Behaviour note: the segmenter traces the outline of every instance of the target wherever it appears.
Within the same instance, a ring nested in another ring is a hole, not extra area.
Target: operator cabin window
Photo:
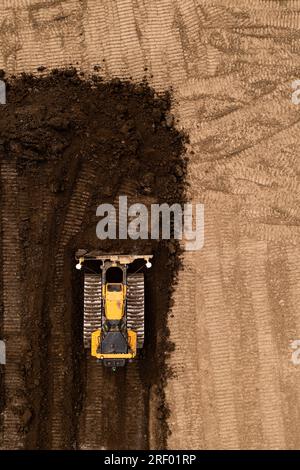
[[[109,284],[107,289],[108,289],[109,292],[119,292],[123,289],[122,288],[121,284],[115,285]]]

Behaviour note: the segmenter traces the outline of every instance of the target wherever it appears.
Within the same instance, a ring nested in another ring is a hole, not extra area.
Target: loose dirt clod
[[[174,126],[174,119],[170,113],[171,99],[169,92],[159,96],[145,83],[135,84],[115,79],[106,83],[96,76],[84,80],[73,68],[61,71],[55,70],[45,77],[26,75],[7,81],[7,103],[0,115],[0,146],[1,164],[9,164],[16,172],[16,178],[20,256],[13,260],[16,274],[21,276],[22,327],[30,352],[19,357],[20,366],[24,367],[24,390],[27,406],[22,418],[27,448],[66,448],[87,446],[91,440],[106,448],[148,448],[149,391],[152,386],[157,387],[156,408],[156,447],[164,447],[168,431],[166,423],[168,412],[164,399],[164,386],[170,372],[166,368],[166,357],[174,349],[168,341],[167,317],[173,287],[180,264],[178,242],[139,240],[99,240],[96,236],[96,207],[103,202],[115,203],[118,195],[127,195],[129,201],[149,204],[153,202],[183,203],[185,199],[186,160],[184,156],[185,137]],[[82,343],[82,277],[74,268],[74,253],[77,248],[95,248],[110,252],[154,252],[154,264],[146,279],[146,346],[136,364],[129,364],[113,376],[84,355]],[[97,394],[101,394],[102,420],[96,420],[95,429],[89,429],[87,422],[88,404],[98,403]],[[98,369],[101,380],[94,392],[90,370]],[[1,230],[10,230],[3,217]],[[133,422],[131,432],[127,432],[129,421]]]

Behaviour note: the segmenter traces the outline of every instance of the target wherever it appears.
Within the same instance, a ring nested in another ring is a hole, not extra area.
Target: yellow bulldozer
[[[144,273],[140,272],[144,266],[150,268],[152,255],[104,255],[95,251],[77,250],[76,255],[77,263],[75,268],[80,269],[84,266],[84,348],[90,348],[91,355],[103,362],[105,366],[110,367],[114,370],[125,365],[126,361],[131,361],[136,357],[138,349],[142,348],[144,343]],[[133,264],[138,265],[137,269],[132,271]]]

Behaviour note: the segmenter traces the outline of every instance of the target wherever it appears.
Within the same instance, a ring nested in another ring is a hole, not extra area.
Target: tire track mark
[[[66,361],[66,353],[68,345],[71,341],[72,327],[70,320],[65,313],[66,309],[64,277],[65,273],[65,261],[64,256],[67,245],[80,229],[88,203],[90,195],[89,189],[91,182],[95,177],[95,169],[89,162],[82,167],[73,193],[71,197],[55,257],[55,276],[54,285],[55,299],[50,316],[52,327],[52,340],[50,348],[51,366],[53,379],[52,390],[52,398],[51,413],[52,417],[51,426],[52,448],[57,449],[64,448],[66,444],[65,427],[69,425],[70,416],[66,416],[66,411],[64,407],[64,395],[69,392],[66,387],[67,372]]]
[[[260,397],[261,415],[263,431],[263,441],[261,444],[261,449],[282,449],[286,448],[282,407],[281,396],[279,384],[279,361],[275,346],[271,322],[271,313],[266,284],[266,266],[267,244],[263,241],[260,242],[247,240],[243,248],[243,261],[247,267],[247,289],[251,294],[257,333],[259,356],[259,363],[257,373],[259,391]]]
[[[233,370],[235,365],[232,344],[230,323],[228,306],[225,303],[224,295],[222,285],[222,277],[220,253],[221,248],[220,243],[220,234],[216,233],[217,223],[217,215],[210,212],[206,213],[206,220],[205,227],[206,231],[205,244],[202,255],[202,266],[204,267],[203,284],[203,289],[205,301],[204,308],[205,322],[211,347],[210,352],[212,373],[214,378],[215,390],[216,409],[218,414],[219,442],[215,442],[216,448],[223,449],[235,449],[239,448],[239,443],[235,403]]]
[[[24,376],[20,362],[20,358],[26,345],[22,327],[22,301],[20,271],[20,254],[17,198],[18,197],[16,164],[14,160],[9,161],[3,160],[1,166],[1,176],[3,197],[2,214],[3,237],[2,242],[3,264],[3,302],[4,306],[3,325],[3,331],[6,343],[5,390],[6,404],[3,415],[4,434],[3,439],[3,449],[22,449],[24,445],[24,435],[21,430],[22,426],[21,416],[26,405]],[[14,340],[18,336],[18,341]]]
[[[299,427],[298,422],[295,418],[300,416],[299,404],[297,397],[294,369],[291,363],[291,352],[289,345],[293,338],[296,338],[296,327],[294,313],[289,294],[290,294],[288,260],[284,246],[281,244],[273,244],[268,247],[266,264],[267,276],[267,286],[272,313],[271,318],[271,322],[276,350],[278,356],[279,378],[282,401],[282,409],[284,424],[286,448],[291,449],[297,448],[298,444]]]
[[[168,321],[171,334],[170,338],[176,345],[176,356],[172,361],[172,369],[174,376],[167,386],[167,402],[172,405],[172,413],[169,424],[172,433],[168,441],[169,449],[193,449],[203,447],[204,429],[208,429],[207,436],[213,427],[212,433],[217,432],[214,425],[214,418],[211,414],[211,408],[204,409],[203,400],[210,394],[207,384],[209,377],[205,375],[206,383],[199,379],[200,372],[207,373],[207,369],[202,362],[200,354],[202,335],[198,338],[194,333],[202,319],[201,303],[197,309],[197,268],[193,255],[185,253],[183,258],[184,264],[184,270],[179,273],[178,286],[173,296],[174,305],[171,316]],[[184,325],[184,338],[182,335]],[[201,369],[205,367],[205,372]]]
[[[232,365],[236,415],[240,449],[255,449],[258,442],[262,442],[262,428],[256,374],[257,376],[257,365],[259,360],[257,334],[251,296],[247,290],[247,271],[241,257],[243,242],[239,228],[234,219],[237,209],[231,210],[227,208],[225,217],[220,215],[222,222],[221,261],[221,267],[223,283],[224,298],[229,314],[229,320],[233,350]]]

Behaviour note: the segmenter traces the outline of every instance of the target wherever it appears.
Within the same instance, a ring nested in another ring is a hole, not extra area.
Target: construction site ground
[[[4,0],[0,2],[0,68],[6,72],[0,77],[8,82],[6,107],[0,109],[1,203],[1,293],[0,338],[6,341],[8,363],[0,368],[0,447],[4,449],[160,449],[298,449],[300,445],[300,365],[292,361],[292,343],[300,338],[299,160],[299,107],[292,98],[292,83],[300,78],[300,1],[234,0]],[[96,243],[96,207],[103,202],[116,202],[118,194],[125,194],[132,202],[189,202],[205,204],[205,246],[197,252],[181,251],[177,243],[140,241],[100,242],[103,251],[154,251],[155,261],[146,278],[146,343],[140,359],[114,374],[98,365],[83,349],[82,336],[83,278],[74,268],[74,253],[77,248],[93,248]]]

